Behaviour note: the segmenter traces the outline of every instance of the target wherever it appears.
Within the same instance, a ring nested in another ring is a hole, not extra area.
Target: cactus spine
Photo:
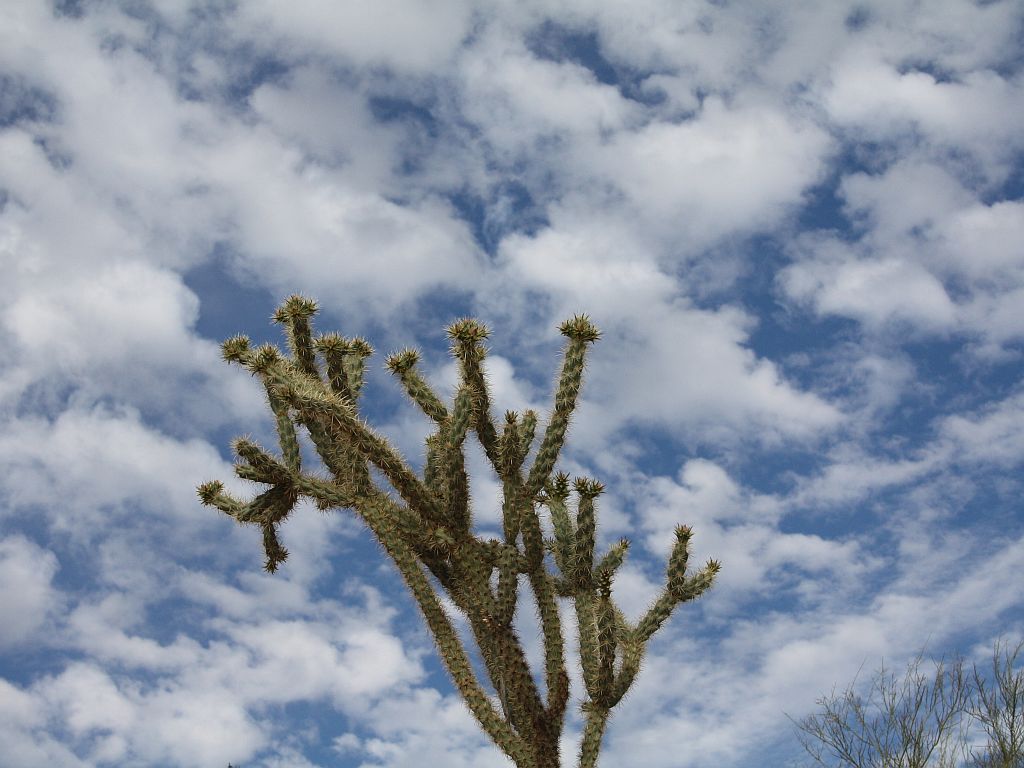
[[[223,358],[242,365],[262,379],[276,424],[282,457],[276,458],[249,439],[234,442],[237,476],[269,487],[247,503],[227,495],[220,482],[207,482],[197,489],[202,502],[262,530],[267,571],[273,572],[289,555],[278,539],[278,528],[301,498],[310,498],[320,509],[349,508],[361,517],[392,559],[419,606],[455,686],[488,736],[520,768],[561,768],[559,745],[569,693],[558,599],[574,600],[586,699],[581,706],[586,717],[578,768],[595,767],[608,716],[636,678],[647,642],[679,603],[693,600],[711,586],[720,564],[712,560],[696,573],[687,574],[690,528],[678,526],[662,595],[634,627],[612,600],[612,582],[630,544],[622,539],[595,563],[596,501],[604,487],[594,479],[575,479],[575,514],[569,509],[569,477],[554,470],[581,387],[586,349],[600,334],[586,316],[575,316],[559,328],[568,339],[552,412],[531,466],[523,467],[537,428],[537,414],[507,412],[501,433],[494,424],[482,366],[488,329],[473,319],[458,320],[447,329],[462,382],[450,406],[446,406],[417,371],[418,353],[409,349],[388,357],[386,366],[437,428],[426,440],[427,455],[423,478],[418,477],[397,452],[359,418],[358,407],[370,345],[362,339],[346,339],[335,333],[314,337],[310,322],[318,307],[309,299],[292,295],[273,316],[285,329],[290,357],[269,344],[253,349],[245,336],[224,341]],[[469,430],[475,433],[503,486],[503,541],[473,536],[464,448]],[[520,575],[526,576],[537,603],[544,644],[545,697],[537,687],[513,623]],[[487,672],[489,697],[440,602],[428,572],[467,619]],[[303,470],[296,428],[305,428],[328,473],[327,478]],[[398,500],[374,483],[369,468],[376,467],[398,494]],[[554,538],[545,540],[538,515],[543,507],[550,515]],[[555,571],[547,567],[546,554],[552,555]]]

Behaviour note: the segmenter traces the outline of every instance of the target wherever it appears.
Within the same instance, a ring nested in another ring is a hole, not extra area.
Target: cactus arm
[[[543,568],[529,574],[530,583],[534,593],[540,615],[545,653],[545,680],[547,691],[547,721],[557,725],[560,733],[569,694],[569,682],[564,659],[564,639],[557,602],[557,595],[550,576]]]
[[[600,483],[583,478],[578,478],[574,485],[579,498],[574,545],[569,578],[579,589],[590,590],[593,585],[593,553],[595,544],[596,526],[594,500],[604,489]]]
[[[314,340],[314,346],[321,354],[326,364],[327,381],[331,390],[346,400],[354,401],[355,397],[349,386],[348,379],[345,371],[344,360],[350,349],[349,342],[337,333],[322,334]]]
[[[657,600],[649,609],[636,627],[636,636],[644,643],[664,624],[678,604],[694,600],[711,587],[720,568],[720,563],[710,559],[702,569],[692,576],[686,576],[686,568],[689,555],[689,544],[692,533],[688,526],[677,526],[675,530],[676,540],[666,570],[666,586]]]
[[[497,432],[490,413],[490,400],[481,364],[487,352],[481,343],[490,335],[487,327],[473,319],[462,319],[448,326],[448,334],[453,343],[451,350],[460,363],[461,373],[464,383],[470,387],[475,399],[475,419],[474,428],[489,461],[497,468],[500,463],[497,444]]]
[[[519,433],[520,435],[520,445],[519,452],[522,457],[526,456],[534,439],[537,422],[537,415],[535,411],[531,410],[526,410],[523,415]]]
[[[553,469],[565,439],[571,413],[575,409],[577,397],[581,386],[586,346],[599,338],[599,332],[586,316],[577,316],[561,325],[561,333],[569,338],[564,357],[563,365],[555,397],[555,406],[526,483],[529,495],[533,497],[542,489]]]
[[[456,687],[481,726],[501,749],[522,768],[535,768],[535,763],[528,744],[497,712],[479,684],[455,630],[440,604],[434,591],[409,547],[390,527],[389,517],[380,509],[390,501],[378,491],[364,502],[365,519],[396,565],[417,602],[432,633],[443,661]]]
[[[394,562],[417,603],[456,688],[485,732],[521,768],[560,768],[559,741],[569,694],[558,597],[573,598],[579,627],[581,660],[587,697],[579,766],[594,768],[610,712],[636,680],[648,641],[679,603],[695,599],[711,586],[720,566],[713,560],[693,575],[687,573],[690,530],[678,526],[662,594],[633,628],[612,600],[612,581],[626,554],[629,541],[619,540],[595,565],[596,499],[603,489],[599,482],[579,477],[574,485],[578,500],[574,517],[567,510],[568,477],[562,473],[552,476],[580,390],[587,346],[600,334],[584,315],[565,322],[559,330],[568,338],[552,413],[528,472],[522,467],[536,435],[537,414],[508,412],[500,438],[490,416],[490,398],[482,367],[487,328],[473,320],[456,321],[448,330],[462,382],[450,408],[445,406],[415,370],[419,355],[410,349],[388,357],[387,366],[438,429],[426,441],[426,463],[421,481],[389,443],[359,419],[357,405],[372,347],[362,339],[347,340],[335,333],[313,338],[310,322],[317,304],[293,295],[273,317],[284,326],[291,355],[287,359],[271,344],[252,349],[244,336],[229,338],[222,347],[224,359],[240,363],[263,380],[282,451],[279,459],[245,437],[234,442],[237,475],[270,486],[247,503],[233,497],[218,482],[204,483],[198,490],[203,502],[262,530],[267,570],[273,571],[287,556],[276,531],[301,497],[310,498],[319,509],[350,508],[360,516]],[[473,428],[503,486],[504,542],[473,537],[464,442]],[[520,574],[526,574],[535,597],[544,641],[546,704],[542,699],[513,625]],[[428,571],[466,616],[501,708],[499,712],[477,678],[462,643],[441,606]],[[325,478],[303,472],[296,426],[304,426],[331,477]],[[549,509],[555,538],[544,540],[537,505]],[[377,486],[369,466],[376,466],[399,497]],[[544,553],[551,550],[559,576],[547,571]],[[317,366],[316,351],[324,358],[325,376]]]
[[[579,768],[592,768],[596,765],[601,743],[608,718],[610,713],[608,709],[588,702],[583,705],[586,718],[580,753]]]
[[[299,410],[305,423],[312,421],[321,424],[334,438],[337,445],[349,444],[363,457],[378,467],[392,485],[409,505],[419,513],[436,521],[441,517],[435,498],[384,438],[376,434],[361,421],[347,404],[335,395],[310,385],[296,377],[289,377],[285,373],[279,386],[280,394]]]
[[[598,660],[599,656],[597,632],[596,628],[594,598],[589,591],[580,591],[575,595],[574,604],[577,617],[579,640],[579,650],[583,675],[584,686],[591,699],[597,699]]]
[[[343,367],[353,402],[357,402],[365,380],[365,360],[375,352],[372,347],[366,340],[356,337],[348,341],[348,352],[343,359]]]
[[[412,349],[407,349],[387,357],[386,366],[391,373],[399,378],[409,396],[421,409],[426,415],[439,425],[448,421],[448,413],[446,407],[416,370],[415,366],[419,360],[419,353]]]
[[[319,371],[316,365],[311,329],[310,319],[318,310],[317,302],[298,295],[291,295],[273,315],[273,321],[285,326],[288,345],[299,369],[304,373],[319,380]]]
[[[455,398],[451,419],[445,432],[444,460],[445,468],[443,473],[447,480],[444,496],[446,505],[444,521],[457,531],[468,533],[471,524],[470,517],[468,491],[468,480],[465,468],[463,446],[472,415],[473,403],[472,392],[466,387],[462,387]]]
[[[611,586],[611,579],[607,577],[598,585],[598,597],[596,607],[596,616],[598,647],[597,677],[596,682],[601,702],[607,705],[606,699],[612,688],[613,683],[615,654],[617,645],[615,633],[615,622],[614,607],[610,596]]]

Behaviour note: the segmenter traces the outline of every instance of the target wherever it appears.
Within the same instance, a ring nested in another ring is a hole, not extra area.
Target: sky
[[[623,536],[633,541],[614,594],[632,620],[658,595],[675,524],[693,526],[693,561],[721,560],[718,584],[696,603],[682,606],[651,642],[639,679],[609,721],[602,765],[746,768],[802,764],[793,724],[823,695],[884,663],[897,669],[921,650],[984,660],[997,638],[1024,636],[1024,482],[1024,7],[1014,0],[630,0],[379,0],[375,3],[248,0],[7,0],[0,5],[0,743],[12,768],[111,766],[395,768],[511,766],[482,733],[447,679],[418,610],[383,552],[351,511],[300,507],[280,532],[292,556],[276,574],[263,573],[260,534],[199,503],[195,486],[215,478],[246,498],[259,489],[233,478],[230,439],[245,434],[274,447],[273,424],[258,380],[221,360],[219,342],[237,333],[282,344],[270,315],[293,292],[319,301],[316,329],[366,337],[373,345],[362,412],[419,470],[429,424],[383,367],[385,355],[411,345],[421,350],[424,376],[448,399],[458,383],[444,328],[457,317],[475,316],[491,328],[486,371],[496,412],[534,408],[546,419],[563,346],[558,323],[584,311],[600,329],[559,469],[606,483],[598,505],[599,550]],[[500,529],[500,486],[476,443],[468,453],[478,534]],[[574,765],[581,693],[570,605],[564,605],[574,692],[563,748],[565,765]],[[541,652],[533,611],[523,602],[516,620],[535,665]]]

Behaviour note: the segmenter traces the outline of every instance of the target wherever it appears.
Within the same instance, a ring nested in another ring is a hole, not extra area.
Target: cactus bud
[[[223,360],[231,362],[244,362],[250,351],[250,341],[248,337],[244,335],[236,335],[224,341],[221,346]]]
[[[587,315],[575,315],[573,318],[562,323],[559,330],[562,334],[571,339],[586,342],[596,342],[600,337],[600,331],[592,324]]]
[[[387,357],[385,364],[386,368],[392,373],[399,376],[414,366],[419,360],[419,352],[414,349],[408,348]]]
[[[273,321],[280,324],[286,324],[295,320],[307,320],[319,310],[316,301],[294,293],[276,310],[272,317]]]

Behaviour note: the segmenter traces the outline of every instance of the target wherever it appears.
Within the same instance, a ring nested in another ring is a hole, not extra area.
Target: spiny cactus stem
[[[268,389],[267,391],[268,401],[275,418],[277,432],[285,463],[291,472],[301,472],[301,452],[296,432],[287,403]]]
[[[633,637],[628,637],[622,641],[622,665],[607,702],[609,707],[615,706],[622,698],[633,682],[639,670],[646,644]]]
[[[503,692],[502,703],[507,708],[508,720],[518,733],[533,747],[532,752],[536,760],[538,740],[537,726],[543,712],[543,705],[526,661],[519,639],[511,626],[499,626],[471,607],[467,606],[471,627],[490,679],[496,691]]]
[[[563,364],[555,397],[555,406],[528,477],[527,486],[531,495],[536,495],[544,486],[553,469],[561,450],[568,427],[571,414],[575,407],[582,380],[586,344],[597,339],[597,331],[591,326],[569,326],[563,323],[563,334],[569,330],[572,334],[565,352]]]
[[[366,340],[359,337],[355,337],[349,341],[349,351],[343,359],[343,363],[353,399],[357,402],[365,380],[365,360],[373,354],[373,348]]]
[[[448,332],[454,343],[452,351],[459,360],[463,381],[470,387],[474,397],[474,427],[481,444],[490,463],[500,474],[500,458],[497,445],[497,431],[491,416],[489,395],[481,364],[486,352],[481,343],[490,334],[485,325],[471,319],[463,319],[449,326]]]
[[[609,715],[609,710],[604,707],[591,703],[585,706],[586,718],[580,754],[579,768],[594,768],[596,765],[602,739]]]
[[[292,295],[274,315],[274,321],[286,326],[288,344],[299,369],[308,375],[319,378],[319,372],[316,366],[310,319],[317,311],[316,303],[297,295]]]
[[[597,633],[596,628],[594,599],[592,593],[585,591],[577,592],[574,600],[577,617],[579,640],[579,648],[584,684],[589,696],[593,699],[597,697],[597,685],[599,654]]]
[[[201,499],[243,523],[258,525],[263,533],[267,570],[274,571],[288,554],[277,538],[278,527],[303,495],[320,509],[351,508],[360,516],[394,562],[418,604],[454,684],[483,729],[518,768],[559,768],[560,739],[569,690],[557,597],[573,598],[579,630],[579,647],[587,696],[585,733],[580,747],[580,768],[594,768],[609,714],[634,681],[648,640],[679,603],[695,599],[712,585],[720,565],[711,560],[698,573],[687,576],[689,528],[678,527],[662,595],[633,628],[612,600],[612,580],[625,555],[628,541],[615,543],[595,567],[596,497],[602,490],[600,483],[580,477],[573,485],[578,498],[575,517],[568,512],[569,481],[564,472],[552,476],[580,390],[587,346],[600,336],[586,316],[575,316],[560,327],[568,339],[550,418],[528,473],[523,466],[536,434],[537,414],[508,412],[500,439],[491,420],[488,389],[482,366],[487,328],[474,320],[460,320],[449,328],[462,382],[449,410],[415,370],[419,354],[409,349],[388,358],[387,365],[438,429],[427,438],[425,475],[420,480],[390,444],[361,421],[356,408],[371,347],[365,340],[330,334],[313,338],[310,320],[317,310],[313,301],[293,295],[274,316],[285,327],[291,358],[269,343],[253,349],[245,336],[226,340],[222,355],[262,378],[277,425],[281,460],[244,438],[236,442],[238,476],[270,486],[246,504],[231,497],[217,481],[198,487]],[[476,539],[471,532],[468,479],[465,470],[465,439],[473,428],[503,486],[504,541]],[[536,600],[543,637],[547,703],[542,700],[514,626],[520,574],[526,574]],[[484,691],[434,588],[437,583],[468,619],[488,676],[501,702],[501,713]],[[304,426],[332,477],[326,479],[303,473],[296,426]],[[545,541],[538,516],[538,503],[549,508],[555,537]],[[369,466],[377,467],[402,500],[377,485]],[[552,551],[558,574],[546,571],[544,553]],[[326,382],[319,372],[315,352],[326,362]]]
[[[595,543],[596,527],[594,504],[594,496],[589,494],[581,494],[577,510],[577,517],[575,543],[573,554],[571,579],[579,589],[591,589],[593,581],[593,555]],[[577,484],[577,490],[584,486]]]
[[[385,365],[391,373],[399,378],[405,388],[408,395],[421,409],[426,415],[439,425],[445,423],[448,419],[448,412],[445,406],[417,371],[415,367],[419,359],[419,353],[412,349],[407,349],[387,357]]]
[[[436,594],[417,562],[415,556],[401,538],[391,534],[387,518],[380,509],[390,501],[379,490],[367,498],[364,504],[364,516],[376,537],[395,563],[406,584],[413,594],[438,645],[441,657],[459,692],[482,727],[501,749],[521,767],[536,768],[534,757],[528,743],[498,714],[477,681],[468,658],[454,628],[438,602]]]
[[[545,680],[548,693],[547,715],[550,720],[561,723],[568,697],[568,676],[565,668],[564,651],[564,642],[556,597],[549,574],[543,568],[530,572],[529,578],[540,616],[545,654]]]
[[[363,456],[379,468],[399,493],[413,509],[437,522],[441,522],[441,514],[429,491],[387,442],[363,425],[347,406],[332,394],[312,390],[308,387],[291,386],[289,390],[290,399],[295,407],[322,423],[328,430],[335,433],[338,444],[348,443]]]
[[[349,401],[354,401],[355,397],[349,386],[348,379],[345,371],[344,360],[350,349],[348,341],[338,334],[332,333],[320,336],[314,341],[314,345],[322,355],[326,363],[328,383],[335,393]]]

